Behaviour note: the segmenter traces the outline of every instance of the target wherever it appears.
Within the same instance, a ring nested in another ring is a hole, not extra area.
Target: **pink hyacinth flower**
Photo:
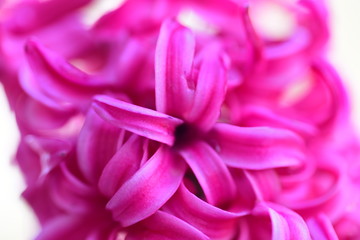
[[[360,224],[359,163],[360,145],[350,120],[350,104],[341,79],[326,58],[329,37],[328,16],[325,1],[301,0],[294,2],[279,0],[200,0],[128,0],[102,16],[89,27],[83,22],[83,15],[92,0],[60,1],[25,0],[14,3],[0,2],[4,8],[0,10],[0,79],[15,115],[21,136],[15,159],[25,179],[26,187],[23,196],[32,208],[42,226],[37,240],[84,239],[94,240],[187,239],[289,240],[298,239],[358,239]],[[253,15],[255,9],[263,4],[272,4],[291,15],[294,25],[288,35],[274,40],[259,29],[254,20],[263,16]]]

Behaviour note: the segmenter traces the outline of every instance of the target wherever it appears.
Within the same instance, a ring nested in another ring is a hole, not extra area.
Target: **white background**
[[[18,171],[11,163],[11,159],[15,151],[18,138],[18,134],[13,116],[10,112],[4,95],[2,89],[0,89],[0,240],[31,240],[36,232],[37,224],[30,211],[19,196],[24,187],[21,176]],[[331,58],[342,75],[345,82],[349,90],[353,105],[353,118],[356,125],[360,128],[360,26],[360,1],[352,0],[331,0],[330,2],[332,29],[333,35],[331,49]],[[111,1],[107,0],[108,4]]]

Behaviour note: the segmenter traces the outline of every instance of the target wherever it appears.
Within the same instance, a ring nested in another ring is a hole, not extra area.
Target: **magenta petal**
[[[315,126],[305,122],[297,120],[293,118],[288,118],[279,114],[277,114],[269,109],[257,106],[250,106],[245,108],[241,116],[241,121],[242,125],[251,127],[260,126],[268,126],[278,128],[285,128],[295,132],[302,136],[306,137],[313,136],[318,133],[318,129]]]
[[[107,163],[113,156],[116,152],[119,139],[120,141],[120,136],[123,131],[120,129],[105,121],[97,115],[93,109],[90,109],[88,113],[84,124],[82,128],[78,137],[77,146],[77,154],[78,164],[80,169],[87,180],[92,183],[97,183],[103,169]]]
[[[268,210],[272,223],[272,239],[275,240],[281,239],[294,240],[310,240],[311,238],[307,227],[305,222],[300,215],[282,206],[273,204],[269,204]]]
[[[72,240],[81,239],[85,239],[88,234],[93,226],[85,224],[83,218],[76,216],[67,215],[61,216],[60,216],[52,220],[47,222],[40,233],[35,239],[38,240],[50,240],[48,239],[57,240],[67,239]]]
[[[142,138],[137,135],[132,135],[129,139],[118,151],[107,164],[103,171],[99,181],[99,188],[101,192],[105,195],[109,197],[113,196],[122,184],[127,180],[140,168],[140,164],[144,153],[143,148],[144,142]]]
[[[63,108],[58,106],[57,103],[51,106],[42,104],[38,101],[21,92],[16,96],[14,95],[15,104],[13,105],[16,118],[20,130],[22,134],[53,135],[52,133],[62,128],[75,114],[74,110],[67,111],[70,109]],[[49,102],[46,100],[47,104]]]
[[[41,175],[42,167],[41,161],[39,156],[29,145],[26,141],[26,139],[21,139],[21,140],[18,147],[15,159],[18,166],[21,170],[25,179],[26,184],[31,187],[31,186],[35,185],[38,180],[40,175]]]
[[[346,182],[343,167],[342,168],[340,158],[329,149],[324,149],[324,155],[315,155],[314,158],[309,159],[313,161],[317,161],[317,168],[308,176],[309,177],[298,182],[301,184],[294,185],[286,191],[282,191],[281,195],[278,199],[278,202],[298,212],[303,216],[308,218],[322,213],[323,212],[333,219],[338,217],[345,207],[347,203],[347,192],[351,192],[350,187]],[[323,160],[327,165],[318,164]],[[330,165],[336,163],[335,167]]]
[[[27,65],[24,68],[20,70],[19,75],[19,81],[24,91],[31,97],[31,101],[35,101],[33,99],[50,109],[60,112],[61,110],[65,112],[73,112],[74,108],[68,101],[64,101],[46,93],[46,87],[40,84],[35,77],[35,75]]]
[[[60,208],[65,211],[81,214],[89,211],[95,207],[99,203],[99,196],[96,190],[82,181],[74,174],[73,174],[63,162],[59,166],[55,171],[51,172],[48,177],[44,180],[48,182],[49,186],[48,190],[53,202]]]
[[[154,240],[183,240],[187,239],[196,240],[209,240],[209,238],[204,234],[189,224],[172,215],[162,211],[157,211],[157,212],[134,227],[126,237],[125,240],[137,240],[141,239]]]
[[[253,214],[245,218],[244,221],[241,221],[240,228],[240,233],[239,240],[258,239],[287,240],[311,240],[310,234],[305,222],[300,215],[286,208],[276,204],[260,202],[254,210]]]
[[[156,83],[156,106],[158,111],[177,117],[182,117],[189,108],[192,95],[192,91],[188,87],[187,77],[190,75],[195,48],[195,42],[194,37],[191,31],[172,20],[168,20],[163,23],[157,44],[156,51],[155,65]]]
[[[313,36],[313,38],[308,44],[307,50],[310,51],[306,54],[310,55],[318,53],[323,51],[329,41],[330,34],[329,21],[329,14],[326,2],[322,1],[306,0],[301,0],[299,3],[300,6],[303,7],[309,11],[309,13],[303,24]]]
[[[26,45],[25,50],[30,68],[25,67],[20,77],[20,81],[24,89],[32,96],[38,100],[43,102],[43,104],[47,104],[47,101],[54,101],[66,107],[70,104],[84,104],[88,103],[92,96],[96,94],[101,93],[104,89],[103,83],[99,83],[96,79],[88,75],[71,65],[62,57],[41,45],[40,43],[34,40],[29,40]]]
[[[348,124],[351,108],[347,92],[344,85],[342,80],[337,72],[329,63],[324,60],[319,60],[314,63],[313,69],[315,74],[322,80],[330,92],[331,96],[331,104],[328,111],[328,115],[326,121],[321,124],[325,131],[328,130],[325,128],[330,128],[337,124],[341,125]],[[342,129],[342,125],[340,128]]]
[[[174,133],[177,126],[183,123],[181,120],[153,110],[144,108],[109,97],[105,96],[99,96],[95,97],[93,106],[95,110],[101,117],[119,127],[144,137],[170,145],[174,144]]]
[[[35,239],[38,240],[61,240],[65,239],[70,240],[81,240],[79,239],[93,240],[116,239],[114,238],[109,238],[113,235],[113,231],[117,228],[114,226],[112,226],[112,222],[108,220],[104,214],[95,211],[82,215],[66,215],[60,214],[54,218],[46,222],[42,229],[40,233]]]
[[[124,183],[107,204],[107,208],[112,211],[113,218],[123,226],[129,226],[146,218],[155,212],[174,194],[181,182],[185,171],[185,163],[178,157],[167,147],[160,147],[156,153],[146,162],[144,166],[131,177],[128,181]]]
[[[249,75],[258,71],[264,66],[264,43],[262,39],[260,38],[253,25],[249,12],[249,7],[243,7],[241,17],[242,15],[242,21],[244,25],[244,29],[246,34],[246,40],[249,51],[249,57],[251,57],[251,61],[248,61],[251,63],[248,63],[248,67],[245,71],[246,75]]]
[[[23,1],[15,6],[12,10],[12,14],[10,18],[6,19],[5,26],[11,31],[15,33],[22,34],[28,33],[34,31],[51,23],[78,9],[91,2],[93,0],[51,0],[49,1]]]
[[[33,66],[39,67],[38,70],[42,67],[50,73],[52,72],[56,74],[59,78],[63,78],[64,83],[72,84],[77,84],[86,86],[89,85],[93,85],[92,78],[87,74],[81,71],[77,68],[70,64],[66,59],[49,49],[48,49],[35,39],[31,39],[27,41],[25,48],[25,52],[30,63]]]
[[[220,157],[224,160],[227,165],[238,168],[247,169],[252,169],[256,170],[281,167],[295,166],[301,164],[304,158],[303,148],[304,146],[303,140],[297,135],[289,130],[267,127],[240,127],[221,123],[215,125],[213,132],[218,144]]]
[[[163,208],[166,211],[182,219],[203,232],[212,239],[230,239],[235,233],[236,229],[235,225],[237,224],[239,218],[250,213],[255,202],[254,194],[250,188],[250,184],[245,175],[241,174],[237,174],[236,182],[239,186],[241,192],[237,196],[237,200],[234,204],[229,206],[226,210],[214,206],[200,199],[189,191],[183,183],[174,195],[166,204]],[[246,198],[250,198],[250,204],[248,203]]]
[[[225,96],[227,81],[226,68],[223,56],[219,46],[217,44],[213,44],[204,50],[203,56],[204,58],[201,65],[196,85],[193,103],[190,113],[186,116],[186,120],[194,123],[204,130],[209,130],[217,120],[220,114],[220,109]]]
[[[71,143],[67,141],[63,141],[58,139],[37,137],[32,135],[26,135],[20,142],[16,156],[16,161],[22,171],[28,186],[31,187],[37,184],[42,176],[46,175],[59,165],[58,164],[65,160],[68,156],[72,148]]]
[[[32,209],[38,220],[41,225],[45,224],[55,217],[64,212],[62,209],[58,208],[51,198],[51,196],[48,190],[48,183],[42,182],[43,183],[32,186],[28,186],[22,194],[22,196],[26,201]]]
[[[120,42],[108,50],[112,51],[106,59],[107,63],[99,74],[103,83],[104,79],[108,84],[111,84],[113,89],[137,89],[138,93],[144,91],[143,89],[149,88],[149,84],[152,90],[154,88],[153,73],[153,55],[154,49],[150,49],[143,41],[141,38],[129,38],[124,37],[120,40],[116,40],[115,42]],[[150,76],[144,77],[141,75],[147,73],[147,71],[151,71]],[[151,61],[147,60],[151,57]],[[152,78],[150,82],[148,78]]]
[[[226,165],[214,150],[206,143],[202,141],[198,141],[200,142],[195,142],[181,150],[180,151],[181,156],[183,157],[190,167],[194,173],[202,188],[205,194],[207,200],[210,204],[220,206],[226,204],[232,200],[235,196],[236,188],[235,183]]]
[[[322,214],[319,215],[314,217],[307,220],[307,224],[309,228],[310,233],[312,237],[312,239],[321,240],[337,240],[339,239],[330,221],[327,217],[326,215]]]

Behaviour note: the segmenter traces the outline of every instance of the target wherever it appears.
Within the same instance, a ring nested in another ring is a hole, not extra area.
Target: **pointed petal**
[[[41,45],[40,43],[33,39],[27,41],[25,48],[26,56],[30,67],[25,67],[21,75],[20,82],[26,92],[27,92],[36,99],[43,102],[44,105],[49,101],[57,102],[60,105],[67,106],[70,104],[86,104],[93,95],[100,93],[104,90],[103,84],[96,81],[91,77],[70,64],[62,57]]]
[[[108,163],[104,169],[101,175],[99,182],[99,188],[101,192],[105,195],[109,197],[113,196],[122,184],[130,178],[140,167],[141,161],[144,153],[143,150],[143,139],[137,135],[133,134],[129,139],[117,152]]]
[[[126,236],[126,240],[136,240],[141,239],[156,240],[160,239],[165,240],[181,240],[185,239],[200,240],[210,240],[207,236],[192,226],[178,218],[172,215],[162,211],[158,211],[148,218],[143,221],[135,227],[131,229],[129,234]]]
[[[99,96],[95,97],[93,106],[95,110],[101,117],[117,126],[126,130],[147,138],[170,145],[174,144],[174,133],[177,126],[183,123],[181,120],[153,110],[141,107],[106,96]]]
[[[77,144],[77,158],[79,167],[82,173],[89,182],[93,183],[97,183],[103,169],[116,152],[118,143],[121,136],[122,130],[105,121],[95,113],[94,109],[90,109],[88,113],[84,124],[82,128],[78,137]]]
[[[185,160],[188,164],[194,173],[202,188],[205,194],[207,201],[211,204],[217,206],[225,205],[231,201],[235,195],[236,189],[235,183],[226,165],[214,150],[206,143],[202,141],[198,141],[193,143],[185,148],[180,150],[180,154]]]
[[[305,157],[303,151],[304,144],[302,139],[297,135],[289,130],[266,127],[240,127],[227,124],[217,123],[214,128],[213,133],[218,145],[220,157],[224,160],[227,165],[238,168],[247,169],[257,169],[255,170],[282,167],[295,166],[300,165]]]
[[[187,78],[191,71],[195,47],[195,41],[192,32],[178,23],[172,20],[168,20],[163,23],[157,43],[155,61],[156,95],[156,107],[158,111],[177,117],[182,117],[183,115],[189,108],[192,93],[188,87]]]
[[[186,115],[186,120],[194,123],[202,129],[206,131],[210,129],[217,120],[219,116],[221,106],[225,96],[227,82],[226,69],[224,57],[219,46],[216,44],[212,44],[204,50],[203,56],[204,58],[200,68],[200,70],[196,85],[193,103],[189,115]]]
[[[63,57],[42,45],[40,42],[35,39],[31,39],[26,42],[25,51],[26,55],[32,66],[41,67],[47,67],[47,69],[42,69],[49,71],[49,75],[51,71],[52,71],[60,77],[64,78],[65,82],[71,83],[75,83],[85,85],[92,84],[90,76],[80,70],[72,65]]]
[[[181,182],[185,171],[185,163],[168,148],[164,146],[159,148],[157,152],[146,162],[144,166],[131,177],[128,181],[124,183],[107,204],[107,208],[112,212],[114,219],[120,223],[124,227],[129,226],[144,219],[152,214],[162,207],[165,202],[174,194]]]
[[[61,110],[65,112],[74,112],[74,107],[67,101],[63,101],[53,96],[46,93],[46,91],[47,85],[40,84],[35,77],[35,75],[29,66],[25,66],[19,70],[19,81],[23,90],[30,96],[29,98],[33,101],[35,100],[49,109],[60,112]]]

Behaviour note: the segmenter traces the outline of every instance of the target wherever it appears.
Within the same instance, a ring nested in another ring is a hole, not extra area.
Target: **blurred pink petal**
[[[335,240],[339,239],[332,225],[330,220],[324,215],[323,214],[309,219],[307,222],[312,239]]]
[[[10,18],[5,21],[5,27],[11,31],[18,34],[24,34],[42,27],[57,20],[65,15],[73,13],[73,11],[78,9],[84,6],[93,0],[72,0],[68,1],[56,0],[50,0],[48,1],[22,1],[19,3],[11,10],[13,13]]]
[[[302,240],[311,239],[308,229],[305,222],[299,215],[292,211],[279,205],[268,203],[259,203],[254,210],[253,214],[244,219],[244,221],[241,221],[240,230],[240,235],[238,240],[253,239],[258,239],[287,240]]]
[[[32,96],[44,104],[50,104],[51,106],[55,106],[59,105],[59,108],[78,107],[82,108],[88,103],[93,95],[103,92],[105,89],[106,83],[97,83],[88,75],[71,65],[64,59],[42,46],[36,40],[29,40],[26,45],[25,49],[30,68],[25,68],[24,72],[21,79],[21,83],[24,89]]]
[[[79,134],[77,141],[77,160],[80,168],[84,176],[89,182],[96,183],[101,175],[101,171],[112,157],[116,153],[119,142],[121,142],[121,136],[122,130],[106,122],[95,113],[94,110],[90,110],[87,115],[83,126]]]

